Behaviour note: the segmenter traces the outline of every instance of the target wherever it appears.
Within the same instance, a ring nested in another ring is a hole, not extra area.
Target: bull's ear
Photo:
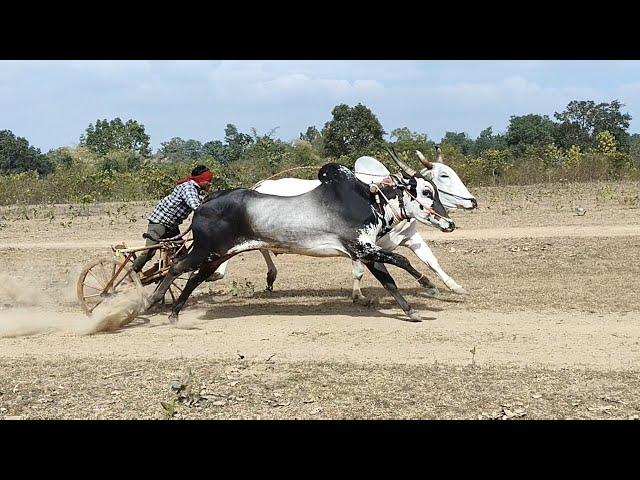
[[[425,168],[426,169],[423,169],[419,172],[421,177],[425,179],[431,179],[433,176],[433,171],[429,169]]]

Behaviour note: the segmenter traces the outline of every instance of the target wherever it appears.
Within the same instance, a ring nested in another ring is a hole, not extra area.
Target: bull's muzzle
[[[454,231],[456,227],[455,228],[455,224],[453,221],[449,221],[448,226],[446,227],[441,227],[441,230],[448,233]]]

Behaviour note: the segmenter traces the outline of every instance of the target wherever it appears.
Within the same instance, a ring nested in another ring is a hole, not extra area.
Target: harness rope
[[[372,187],[376,187],[374,193],[379,193],[384,198],[392,213],[396,221],[400,222],[406,219],[406,217],[402,215],[402,211],[398,214],[389,200],[383,192],[378,186],[377,184],[371,184]]]
[[[406,192],[408,196],[418,203],[422,209],[424,209],[429,215],[449,221],[450,219],[437,213],[434,209],[423,204],[423,203],[410,193],[410,191],[399,184],[394,176],[391,177],[394,182],[394,189],[400,190],[398,198],[401,210],[399,215],[381,189],[377,184],[370,184],[376,189],[374,193],[380,193],[387,203],[395,219],[399,222],[408,219],[404,210],[403,192]]]
[[[443,190],[439,188],[438,187],[438,191],[441,193],[445,193],[446,194],[462,200],[466,200],[471,201],[474,199],[472,198],[468,198],[457,195]]]

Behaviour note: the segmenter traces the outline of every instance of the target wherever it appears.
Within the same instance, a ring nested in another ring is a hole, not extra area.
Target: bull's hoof
[[[266,292],[268,292],[272,293],[273,291],[273,285],[267,285],[265,289]]]
[[[419,322],[423,321],[421,316],[417,310],[412,309],[408,312],[406,312],[410,322]]]
[[[178,314],[174,313],[172,313],[171,315],[170,313],[169,320],[170,324],[174,324],[175,325],[178,321]]]
[[[425,295],[429,296],[430,297],[434,297],[436,298],[440,296],[440,292],[439,291],[436,287],[431,287],[433,288],[426,288],[424,291]]]

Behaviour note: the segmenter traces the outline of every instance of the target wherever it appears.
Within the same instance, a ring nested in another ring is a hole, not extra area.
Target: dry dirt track
[[[448,235],[430,230],[422,230],[443,268],[471,293],[467,296],[450,295],[433,274],[429,275],[443,293],[438,299],[427,298],[408,275],[394,268],[392,274],[409,301],[423,314],[423,323],[407,323],[389,295],[367,274],[363,283],[365,294],[378,299],[372,308],[350,303],[350,261],[278,255],[279,276],[273,294],[263,292],[265,270],[261,256],[254,251],[232,260],[226,280],[204,285],[184,309],[178,327],[166,324],[166,314],[144,315],[119,331],[86,336],[75,333],[74,327],[85,321],[73,301],[73,282],[80,266],[119,241],[136,244],[148,205],[136,205],[115,220],[105,205],[79,216],[69,216],[66,207],[56,207],[54,218],[21,219],[16,207],[4,210],[5,223],[0,232],[0,254],[5,270],[0,289],[0,416],[31,418],[162,418],[167,415],[160,403],[175,400],[176,418],[631,418],[640,414],[640,294],[640,214],[637,185],[591,185],[566,187],[570,196],[543,195],[558,188],[538,187],[479,189],[480,208],[477,212],[453,214],[460,229]],[[191,368],[190,389],[175,392],[170,383],[180,379],[187,385],[186,369]],[[403,252],[424,273],[428,270],[407,250]],[[588,209],[585,216],[575,215],[576,204]]]

